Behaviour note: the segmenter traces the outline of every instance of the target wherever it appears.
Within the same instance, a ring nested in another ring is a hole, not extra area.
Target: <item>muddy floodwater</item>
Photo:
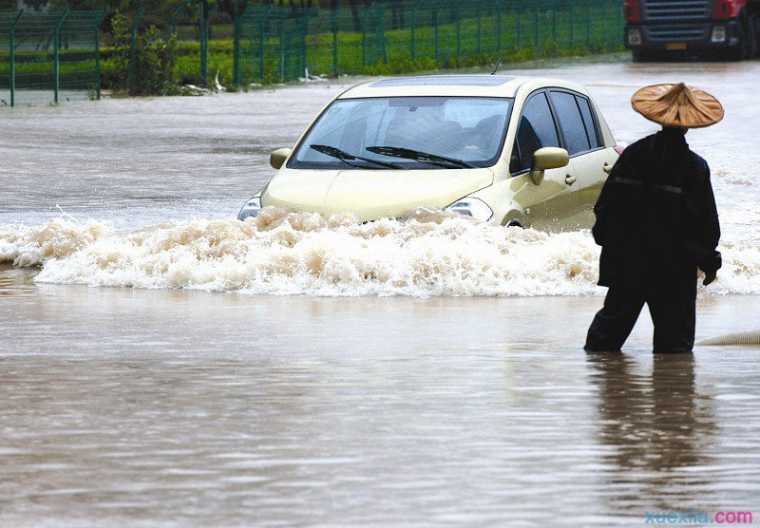
[[[552,234],[479,225],[457,218],[419,218],[355,224],[350,217],[276,213],[244,224],[234,220],[240,205],[272,177],[267,155],[274,147],[291,146],[319,109],[353,80],[210,97],[116,100],[0,110],[0,526],[600,526],[645,526],[649,514],[676,512],[752,512],[760,522],[760,347],[698,347],[693,355],[651,356],[649,315],[643,315],[622,356],[588,355],[580,347],[604,290],[595,286],[598,252],[588,231]],[[715,286],[699,292],[698,339],[760,328],[760,181],[756,134],[760,106],[751,103],[760,63],[635,65],[603,62],[558,65],[522,73],[569,78],[588,85],[619,141],[631,142],[657,128],[631,111],[628,99],[641,84],[683,80],[707,89],[722,100],[728,113],[722,125],[688,134],[691,147],[709,160],[723,227],[724,267]]]

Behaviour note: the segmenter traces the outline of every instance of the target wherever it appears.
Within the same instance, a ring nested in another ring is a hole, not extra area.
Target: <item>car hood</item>
[[[281,170],[269,184],[262,198],[263,206],[276,206],[299,211],[312,211],[326,215],[349,212],[355,214],[362,221],[373,220],[384,217],[399,217],[419,207],[444,208],[457,200],[492,184],[493,172],[487,168],[478,169],[444,170],[349,170],[343,171],[288,169]]]

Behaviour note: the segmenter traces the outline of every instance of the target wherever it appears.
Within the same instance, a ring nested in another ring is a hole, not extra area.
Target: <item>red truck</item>
[[[624,0],[625,28],[625,46],[632,50],[634,61],[645,61],[669,55],[676,56],[712,55],[731,60],[738,60],[755,57],[758,53],[758,37],[760,33],[760,0]]]

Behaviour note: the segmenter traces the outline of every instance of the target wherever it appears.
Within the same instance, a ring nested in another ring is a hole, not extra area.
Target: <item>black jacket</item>
[[[668,281],[681,277],[695,277],[696,266],[705,271],[715,271],[721,267],[721,254],[716,250],[720,237],[720,226],[710,178],[710,172],[706,161],[690,150],[682,133],[674,129],[664,129],[629,146],[620,157],[604,186],[594,209],[597,218],[592,232],[596,242],[603,247],[600,263],[600,285],[609,286],[619,280],[633,286],[654,281]]]

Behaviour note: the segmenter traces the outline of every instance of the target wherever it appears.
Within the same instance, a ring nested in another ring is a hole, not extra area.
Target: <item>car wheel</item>
[[[524,227],[521,222],[515,219],[511,219],[513,220],[508,221],[506,225],[506,227],[513,227],[524,228]]]

